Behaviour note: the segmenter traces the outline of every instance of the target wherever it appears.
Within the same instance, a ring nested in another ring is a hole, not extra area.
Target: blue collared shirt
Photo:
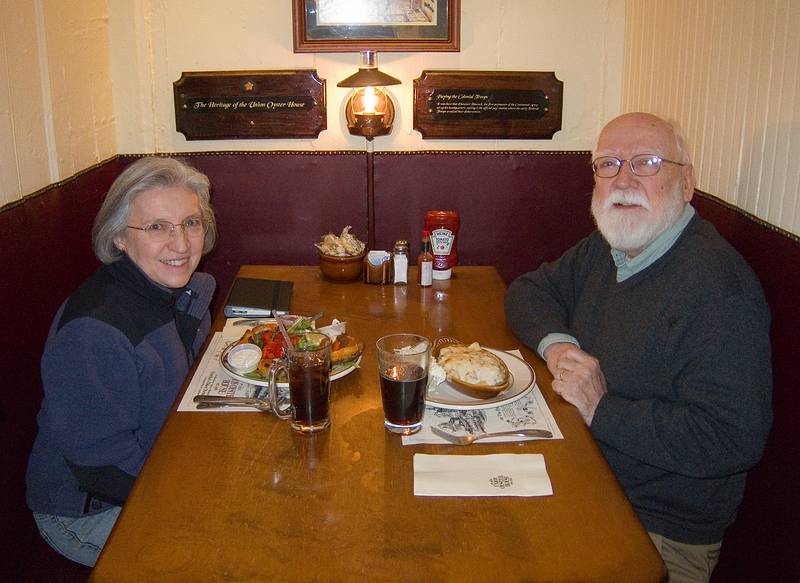
[[[687,204],[680,218],[662,233],[639,254],[633,258],[629,259],[625,252],[611,248],[611,254],[617,269],[616,282],[621,282],[644,270],[664,255],[674,244],[695,214],[694,208]],[[579,341],[569,334],[559,333],[552,333],[545,336],[540,342],[537,348],[538,354],[543,358],[546,350],[550,345],[560,342],[570,342],[580,347]]]
[[[687,205],[678,220],[661,234],[639,254],[630,260],[623,251],[611,248],[611,254],[617,269],[617,282],[622,282],[650,266],[670,249],[696,212],[691,205]]]

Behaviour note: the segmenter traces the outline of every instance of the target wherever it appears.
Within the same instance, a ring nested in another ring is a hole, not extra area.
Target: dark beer
[[[330,423],[329,408],[330,369],[328,363],[324,360],[317,364],[300,366],[293,364],[289,366],[290,399],[293,410],[292,428],[302,432],[314,432],[328,427]]]
[[[381,372],[381,390],[385,420],[389,429],[400,433],[409,434],[416,432],[420,427],[425,407],[425,394],[427,383],[427,375],[424,369],[418,366],[406,365],[397,365]]]

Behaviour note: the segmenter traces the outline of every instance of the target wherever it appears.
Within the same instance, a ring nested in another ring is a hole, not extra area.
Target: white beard
[[[619,250],[633,257],[643,250],[667,229],[679,219],[685,207],[685,202],[682,197],[680,184],[676,184],[667,197],[663,211],[656,215],[652,214],[650,202],[645,195],[638,190],[613,190],[602,206],[597,201],[593,196],[591,208],[596,225],[611,247]],[[620,210],[614,207],[615,204],[640,205],[646,211],[646,217],[636,216],[632,212]]]

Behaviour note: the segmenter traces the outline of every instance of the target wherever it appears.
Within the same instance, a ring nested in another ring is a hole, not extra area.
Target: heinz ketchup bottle
[[[435,210],[426,212],[424,229],[430,231],[431,251],[434,257],[433,266],[433,280],[449,279],[452,274],[452,269],[457,263],[457,237],[460,221],[458,213],[452,210]]]

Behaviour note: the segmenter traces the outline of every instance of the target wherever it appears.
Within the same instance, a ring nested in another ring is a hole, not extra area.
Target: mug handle
[[[273,413],[280,419],[289,419],[292,415],[290,406],[282,411],[278,408],[277,381],[278,373],[282,370],[288,374],[288,366],[285,360],[274,359],[269,368],[269,391],[270,405]]]

